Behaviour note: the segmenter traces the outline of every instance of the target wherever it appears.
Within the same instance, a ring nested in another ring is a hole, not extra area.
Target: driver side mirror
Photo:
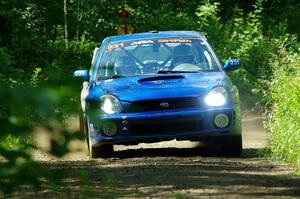
[[[241,60],[239,59],[233,59],[229,58],[226,62],[223,67],[225,71],[230,71],[235,70],[240,68],[241,64]]]
[[[75,72],[74,70],[73,77],[82,79],[86,81],[89,80],[90,77],[89,72],[88,70],[76,70]]]

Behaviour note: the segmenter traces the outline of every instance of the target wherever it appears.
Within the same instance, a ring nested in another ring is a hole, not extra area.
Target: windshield
[[[141,75],[150,73],[177,72],[188,72],[219,71],[219,68],[211,52],[207,46],[206,42],[201,39],[180,39],[175,38],[171,39],[158,39],[140,40],[110,44],[106,48],[99,65],[97,75],[97,79],[103,77],[117,77],[124,76]]]

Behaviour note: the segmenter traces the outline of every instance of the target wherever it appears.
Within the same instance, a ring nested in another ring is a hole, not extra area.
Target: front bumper
[[[134,144],[146,142],[154,142],[174,139],[181,140],[197,140],[203,138],[228,135],[228,136],[241,134],[241,117],[239,107],[239,105],[232,107],[213,108],[201,109],[176,110],[164,111],[153,111],[133,113],[122,113],[111,115],[98,115],[95,117],[90,117],[88,123],[90,131],[90,140],[92,145],[113,144]],[[214,117],[220,113],[225,113],[229,118],[229,123],[227,127],[223,128],[217,128],[214,123]],[[103,127],[107,122],[114,123],[117,127],[117,133],[113,136],[105,136],[103,133]]]

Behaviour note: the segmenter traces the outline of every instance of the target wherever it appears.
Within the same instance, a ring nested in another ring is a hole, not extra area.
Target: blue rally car
[[[114,144],[133,144],[162,141],[175,139],[208,142],[214,142],[222,154],[226,156],[239,156],[242,150],[240,102],[238,91],[225,72],[240,68],[240,59],[228,59],[226,63],[222,65],[206,38],[197,32],[189,31],[170,31],[154,32],[109,37],[103,40],[100,48],[95,48],[91,70],[76,70],[73,75],[85,80],[81,94],[81,103],[82,113],[80,117],[80,129],[86,136],[91,158],[106,157],[112,153]]]

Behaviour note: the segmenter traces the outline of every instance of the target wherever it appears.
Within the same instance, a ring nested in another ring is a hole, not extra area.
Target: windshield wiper
[[[178,73],[196,73],[200,72],[200,70],[198,71],[185,71],[171,70],[160,70],[156,72],[158,73],[156,74],[163,74]]]
[[[121,75],[111,75],[113,76],[103,77],[98,77],[98,80],[104,80],[118,78],[125,77],[127,76]]]
[[[118,78],[125,77],[127,76],[117,74],[115,75],[109,76],[109,78]]]

